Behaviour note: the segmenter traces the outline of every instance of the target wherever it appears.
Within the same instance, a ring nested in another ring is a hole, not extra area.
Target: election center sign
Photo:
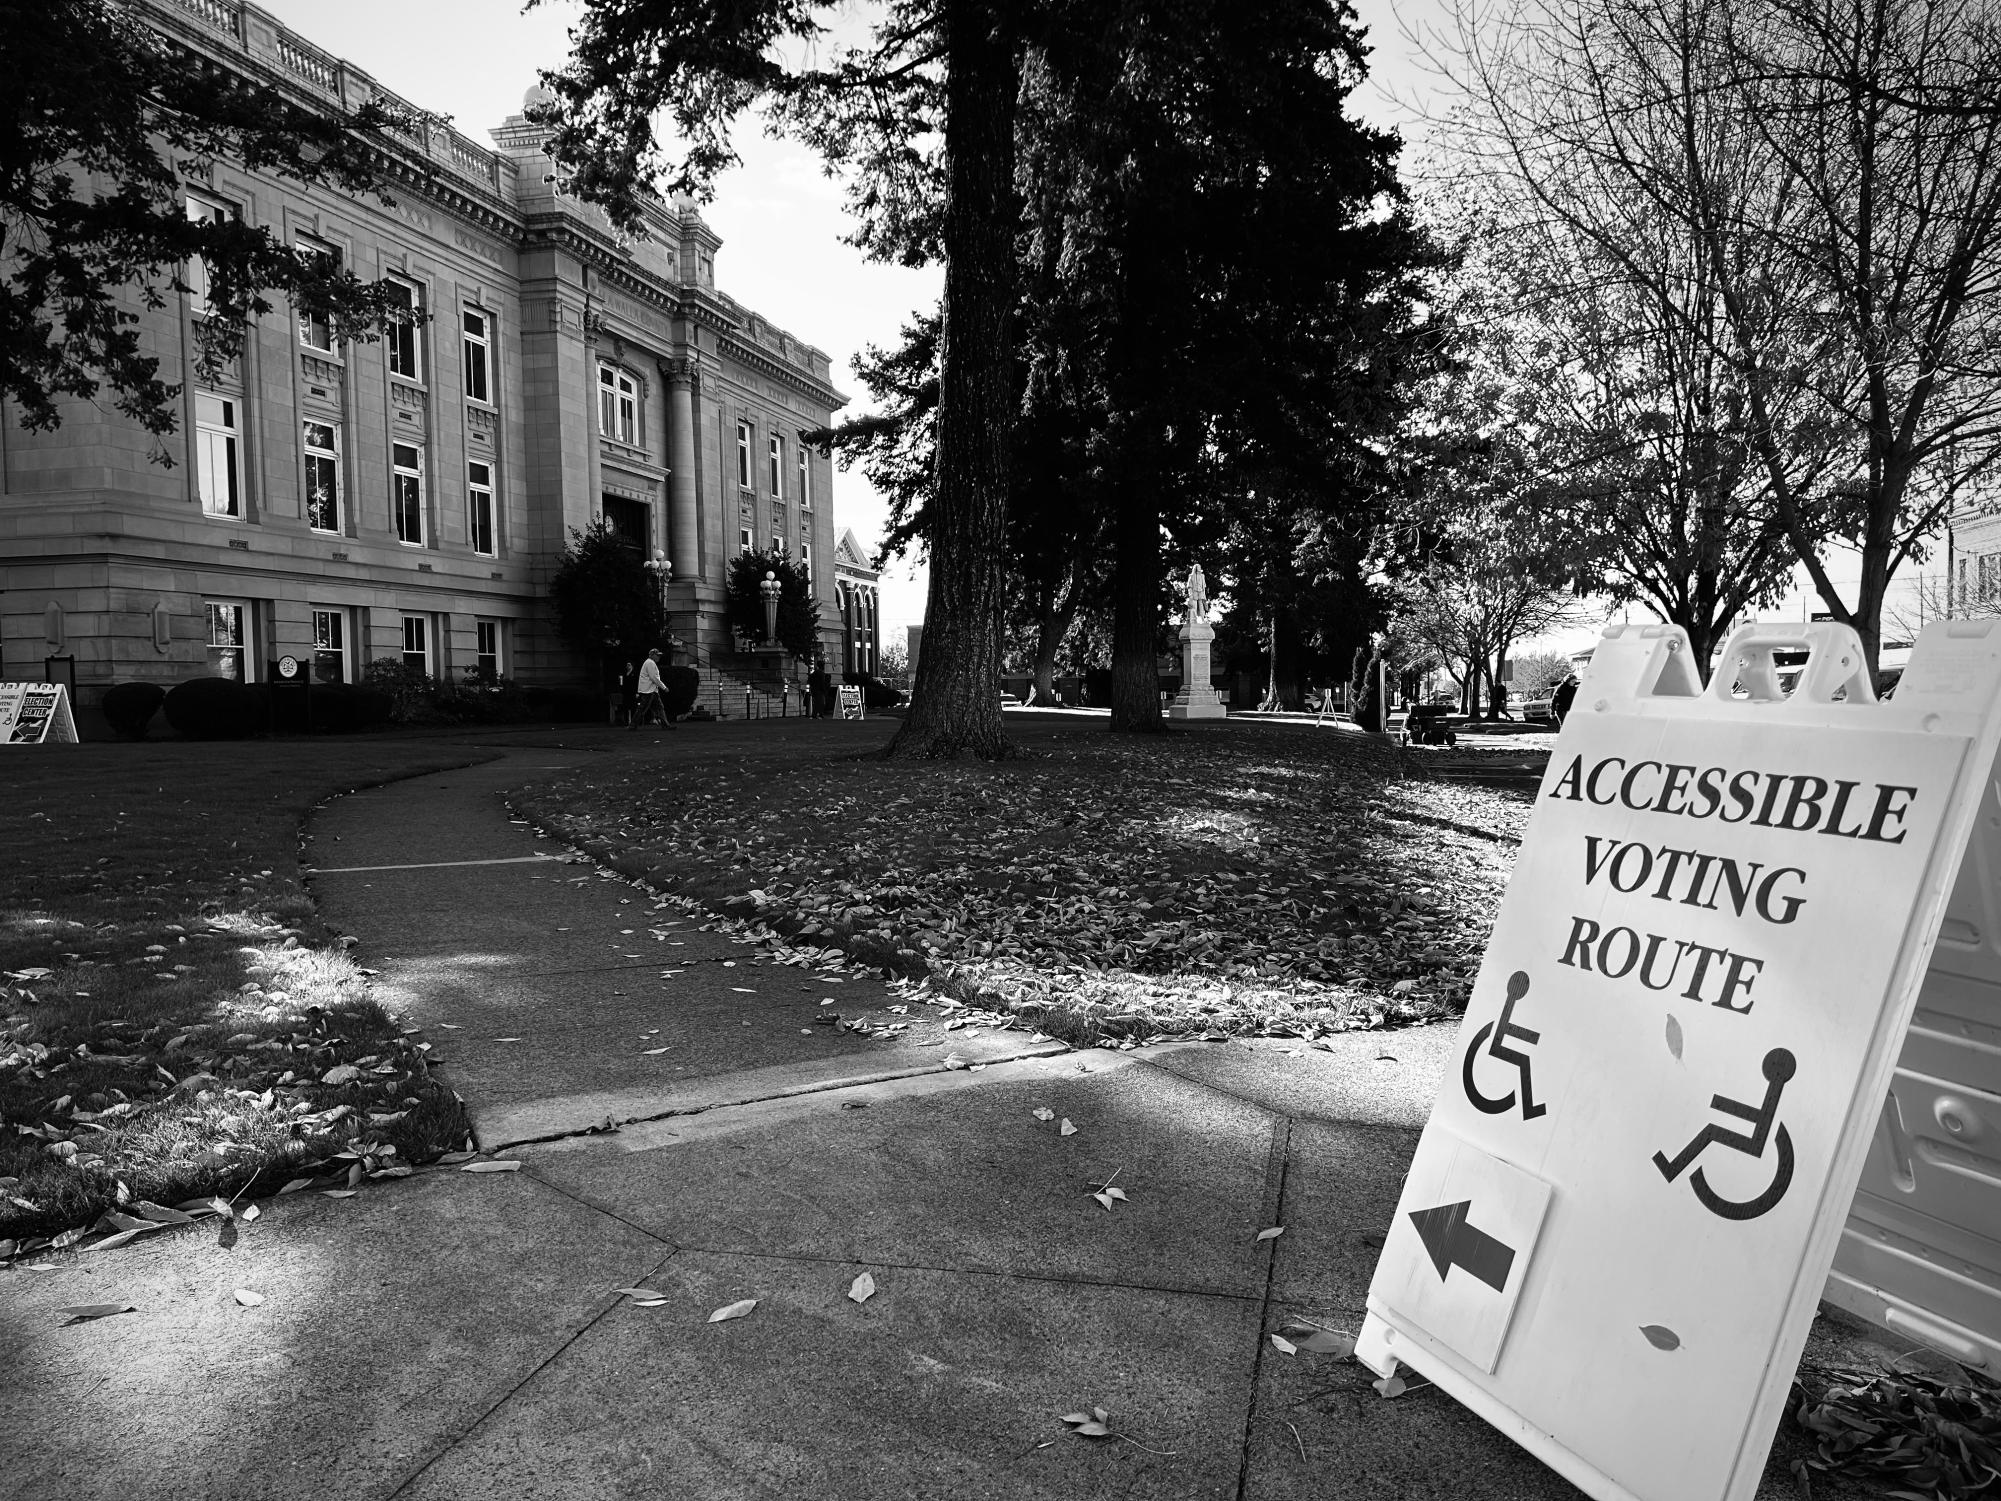
[[[1842,1231],[1974,817],[1995,813],[1991,771],[2001,733],[2001,622],[1941,622],[1922,636],[1896,701],[1876,702],[1858,640],[1846,626],[1747,626],[1728,642],[1704,688],[1678,628],[1613,626],[1597,648],[1551,756],[1455,1048],[1380,1256],[1356,1353],[1381,1375],[1408,1363],[1591,1495],[1615,1501],[1750,1501]],[[1785,693],[1774,657],[1803,647],[1811,653],[1796,687]]]
[[[78,739],[66,685],[51,683],[0,682],[0,745],[59,743],[77,743]]]

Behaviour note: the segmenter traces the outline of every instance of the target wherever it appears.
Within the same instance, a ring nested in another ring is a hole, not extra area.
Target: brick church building
[[[724,570],[735,552],[779,545],[810,569],[830,666],[853,650],[852,604],[836,582],[831,460],[801,435],[827,425],[846,398],[832,386],[828,356],[717,290],[719,240],[690,202],[659,202],[642,241],[625,242],[596,211],[557,193],[539,129],[517,114],[492,131],[492,150],[437,122],[395,139],[386,183],[397,205],[255,175],[225,163],[185,189],[189,214],[245,217],[303,251],[332,253],[363,279],[390,278],[428,318],[376,343],[343,344],[281,303],[252,327],[242,358],[213,386],[196,383],[194,326],[206,313],[198,263],[162,311],[139,310],[163,379],[184,386],[171,468],[150,460],[154,439],[111,407],[69,403],[56,433],[26,433],[10,403],[0,403],[0,680],[72,674],[84,701],[114,681],[226,675],[261,681],[281,655],[310,662],[317,681],[355,681],[368,661],[391,656],[438,677],[480,668],[530,684],[584,683],[591,668],[557,638],[547,585],[571,531],[602,517],[646,557],[672,563],[665,590],[672,632],[705,663],[728,660]],[[147,19],[180,44],[306,103],[352,108],[387,92],[241,0],[142,0]]]

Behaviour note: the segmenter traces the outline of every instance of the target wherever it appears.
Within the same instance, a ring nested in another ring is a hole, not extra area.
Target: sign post
[[[0,744],[79,743],[67,689],[63,683],[0,683]]]
[[[1975,817],[2001,814],[1989,771],[2001,739],[2001,621],[1940,622],[1923,633],[1894,703],[1876,703],[1855,633],[1840,625],[1750,626],[1732,635],[1707,690],[1700,686],[1678,628],[1611,626],[1596,650],[1554,751],[1460,1033],[1457,1054],[1422,1137],[1370,1289],[1357,1355],[1381,1375],[1408,1363],[1591,1495],[1610,1501],[1750,1501],[1822,1291]],[[1803,648],[1811,655],[1788,696],[1775,655]]]

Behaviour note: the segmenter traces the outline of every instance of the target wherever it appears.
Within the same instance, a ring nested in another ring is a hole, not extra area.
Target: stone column
[[[667,377],[669,401],[669,551],[677,581],[693,582],[701,576],[698,534],[698,507],[696,477],[696,440],[694,410],[694,372],[687,361],[675,361],[662,367]]]

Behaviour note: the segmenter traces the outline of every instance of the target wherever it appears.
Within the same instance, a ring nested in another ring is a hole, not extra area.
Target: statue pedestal
[[[1185,623],[1180,632],[1182,644],[1182,685],[1166,711],[1168,719],[1224,719],[1229,712],[1221,696],[1210,684],[1210,653],[1215,630],[1207,620],[1196,619]]]

